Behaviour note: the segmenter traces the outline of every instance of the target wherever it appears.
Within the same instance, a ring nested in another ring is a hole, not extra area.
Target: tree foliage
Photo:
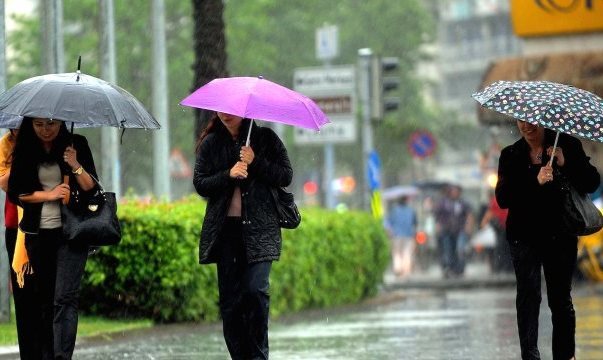
[[[292,86],[293,70],[298,67],[322,65],[315,57],[315,30],[326,23],[338,25],[340,54],[333,64],[356,64],[358,48],[371,47],[378,55],[399,57],[401,83],[399,94],[402,101],[402,109],[376,128],[376,145],[385,156],[401,145],[405,135],[417,127],[424,127],[433,118],[432,111],[423,104],[420,94],[421,84],[414,73],[419,47],[431,34],[433,26],[430,17],[419,0],[398,1],[380,0],[344,0],[333,2],[314,0],[290,0],[286,2],[275,0],[246,1],[242,0],[165,0],[168,62],[170,139],[172,147],[180,147],[193,162],[194,112],[177,104],[195,87],[212,77],[229,73],[233,75],[259,75],[287,86]],[[153,77],[152,68],[150,2],[142,0],[115,1],[117,69],[117,82],[152,110],[151,86]],[[77,56],[82,55],[84,72],[95,76],[100,72],[98,0],[63,0],[66,70],[75,70]],[[9,59],[9,85],[42,73],[39,14],[17,17],[19,27],[8,35],[12,55]],[[121,154],[124,188],[133,188],[136,193],[150,192],[152,188],[152,144],[150,131],[127,130],[124,136]],[[322,156],[320,147],[298,147],[288,143],[290,153],[299,174],[315,171]],[[338,164],[361,177],[359,146],[355,145],[337,146]],[[85,131],[98,155],[99,134],[96,130]],[[403,157],[392,155],[392,168],[403,166]],[[195,45],[203,58],[202,63],[195,63]],[[219,49],[226,46],[227,59],[223,59]],[[221,18],[225,27],[225,40],[221,35]],[[205,74],[195,75],[194,68],[201,69]],[[190,180],[182,186],[190,189]],[[227,60],[226,70],[221,66]]]

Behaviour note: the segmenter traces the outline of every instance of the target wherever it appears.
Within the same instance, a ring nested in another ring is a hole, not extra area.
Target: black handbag
[[[271,188],[272,195],[277,211],[279,219],[279,224],[281,228],[290,229],[294,229],[298,227],[301,221],[301,215],[295,203],[293,194],[280,187],[276,188]]]
[[[93,177],[98,184],[96,192],[87,198],[80,197],[77,191],[73,192],[70,204],[62,206],[62,213],[63,233],[68,242],[82,244],[95,247],[100,246],[115,245],[119,243],[121,239],[121,228],[116,214],[117,208],[115,193],[105,191],[98,181]]]
[[[565,177],[560,178],[560,188],[562,195],[562,227],[566,233],[578,236],[590,235],[600,230],[603,226],[603,217],[600,211],[594,204],[588,195],[579,193],[569,182]]]

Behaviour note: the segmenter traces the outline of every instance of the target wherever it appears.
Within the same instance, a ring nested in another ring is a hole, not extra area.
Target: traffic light
[[[397,73],[399,70],[399,57],[384,57],[374,56],[372,61],[371,72],[371,118],[374,120],[381,120],[387,112],[395,111],[399,108],[400,102],[400,98],[392,95],[392,93],[399,88],[400,80]]]

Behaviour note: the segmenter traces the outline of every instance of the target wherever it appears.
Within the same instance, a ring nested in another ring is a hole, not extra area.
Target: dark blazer
[[[506,226],[509,238],[533,235],[544,232],[548,234],[555,234],[560,232],[561,195],[558,180],[543,185],[539,185],[536,177],[542,165],[531,163],[529,145],[523,137],[513,144],[503,149],[499,160],[498,181],[496,188],[496,199],[501,208],[509,208]],[[578,191],[584,193],[590,193],[596,190],[600,182],[600,176],[596,168],[589,163],[589,157],[587,157],[579,140],[566,134],[560,134],[558,145],[563,151],[565,163],[561,168],[553,161],[554,179],[564,175]],[[554,144],[555,132],[547,129],[545,133],[545,150]],[[546,164],[549,158],[545,153],[541,163]]]
[[[198,194],[207,199],[207,206],[200,237],[199,258],[200,263],[215,263],[217,258],[214,252],[233,194],[235,186],[239,185],[241,189],[243,236],[248,263],[277,260],[280,256],[282,238],[275,204],[271,195],[271,187],[281,187],[288,186],[292,179],[292,168],[284,145],[275,133],[270,129],[253,125],[250,142],[255,155],[254,160],[248,169],[248,178],[244,180],[231,179],[228,172],[239,159],[240,146],[244,145],[247,129],[247,124],[241,128],[239,139],[235,142],[225,128],[220,127],[204,139],[198,152],[194,171],[193,183]]]
[[[37,234],[39,230],[41,212],[43,203],[29,203],[21,202],[18,196],[30,194],[34,192],[43,190],[38,174],[38,167],[32,165],[29,161],[25,161],[16,157],[12,164],[7,193],[10,200],[23,208],[23,217],[18,227],[25,233]],[[85,137],[77,134],[73,136],[73,145],[77,153],[77,160],[89,174],[91,174],[98,179],[91,151]],[[95,187],[87,192],[82,191],[78,184],[74,174],[62,164],[60,164],[63,175],[69,175],[70,179],[69,184],[71,192],[71,199],[75,198],[75,193],[78,192],[81,200],[95,192]]]

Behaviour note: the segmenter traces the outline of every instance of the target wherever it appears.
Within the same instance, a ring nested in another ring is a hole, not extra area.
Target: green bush
[[[89,258],[82,288],[81,306],[84,312],[113,317],[148,317],[160,322],[214,320],[219,318],[216,265],[198,265],[198,239],[206,203],[195,196],[179,202],[143,204],[132,201],[120,204],[118,214],[122,227],[122,242],[117,246],[103,248]],[[303,222],[297,230],[283,230],[283,249],[280,261],[275,263],[271,276],[271,311],[273,315],[309,308],[323,307],[355,302],[376,292],[389,258],[389,244],[380,224],[367,214],[359,212],[337,213],[316,208],[302,210]]]

